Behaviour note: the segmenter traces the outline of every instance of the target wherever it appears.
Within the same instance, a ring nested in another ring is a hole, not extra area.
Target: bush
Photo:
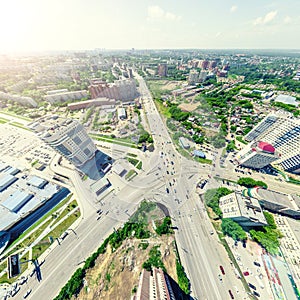
[[[162,224],[158,226],[157,226],[156,230],[157,234],[161,235],[171,233],[174,231],[171,228],[171,218],[169,217],[165,217]]]
[[[186,294],[190,294],[190,283],[188,278],[185,272],[183,266],[178,262],[180,261],[176,260],[176,268],[178,280],[178,284],[182,291]]]
[[[233,192],[232,191],[226,188],[222,187],[221,188],[215,189],[211,189],[207,190],[204,196],[204,199],[207,205],[212,208],[216,215],[217,215],[220,217],[222,217],[222,212],[220,208],[219,207],[219,200],[221,197],[229,194]]]
[[[252,188],[258,186],[265,188],[268,188],[267,184],[265,182],[261,181],[256,181],[253,179],[249,177],[241,177],[243,178],[238,178],[240,179],[236,182],[240,185],[244,186],[248,188]]]

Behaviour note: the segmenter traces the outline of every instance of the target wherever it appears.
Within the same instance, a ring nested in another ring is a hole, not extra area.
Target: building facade
[[[286,113],[276,112],[268,115],[256,126],[246,135],[245,140],[249,142],[262,140],[271,144],[279,152],[281,156],[276,162],[285,171],[293,173],[300,174],[300,156],[299,152],[300,146],[300,119],[294,118],[292,114]]]
[[[158,76],[163,77],[167,77],[167,73],[168,67],[167,69],[167,64],[159,64],[157,70]]]
[[[38,137],[72,163],[74,166],[79,167],[83,165],[88,161],[94,158],[96,150],[97,150],[95,145],[91,138],[90,138],[82,125],[78,121],[71,119],[66,119],[53,115],[51,116],[43,117],[36,122],[30,125],[31,130],[32,129],[37,133]]]

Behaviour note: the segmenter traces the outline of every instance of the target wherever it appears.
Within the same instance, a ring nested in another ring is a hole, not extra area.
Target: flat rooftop
[[[295,198],[290,195],[289,195],[265,189],[257,189],[256,192],[260,199],[268,200],[269,201],[280,204],[286,207],[294,209],[297,209],[294,205],[292,200]],[[296,198],[299,199],[299,198],[300,197]]]

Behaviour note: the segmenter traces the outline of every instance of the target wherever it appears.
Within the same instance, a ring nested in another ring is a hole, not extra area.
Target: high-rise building
[[[191,69],[189,74],[188,81],[189,84],[194,84],[198,82],[199,80],[199,73],[195,70]]]
[[[167,64],[163,63],[162,64],[158,64],[158,71],[157,69],[158,76],[163,77],[167,77],[167,71],[168,67],[167,69]]]
[[[272,145],[265,142],[259,141],[261,142],[255,142],[250,144],[245,147],[237,154],[236,158],[241,166],[242,166],[255,169],[260,169],[268,165],[277,160],[280,156]]]
[[[109,99],[112,99],[124,101],[130,101],[134,99],[138,96],[138,94],[136,86],[134,79],[127,79],[125,80],[118,80],[111,84],[101,81],[91,82],[93,83],[89,86],[89,90],[92,98],[93,99],[101,97],[105,97]]]
[[[201,68],[203,69],[207,69],[209,65],[209,61],[205,60],[203,60],[201,64]]]
[[[142,271],[137,292],[133,299],[136,300],[148,300],[152,299],[167,300],[172,300],[181,299],[179,295],[175,295],[172,288],[168,275],[160,269],[154,267],[151,272],[144,269]]]
[[[76,120],[63,118],[56,115],[52,115],[41,118],[35,122],[30,124],[29,127],[36,132],[38,137],[69,161],[79,170],[86,174],[90,177],[94,179],[100,178],[98,171],[103,168],[108,157],[103,153],[97,149],[92,139],[88,135],[83,126]]]
[[[270,144],[281,154],[280,158],[276,162],[276,164],[280,165],[284,171],[300,174],[300,156],[299,152],[300,146],[300,120],[292,116],[292,114],[280,112],[275,112],[277,113],[272,113],[267,116],[246,135],[245,140],[249,142],[254,141],[264,141]]]
[[[203,82],[204,81],[205,81],[208,75],[208,71],[202,70],[201,71],[199,75],[199,81]]]

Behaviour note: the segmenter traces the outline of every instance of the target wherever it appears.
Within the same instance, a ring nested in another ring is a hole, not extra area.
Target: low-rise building
[[[277,160],[280,156],[273,146],[270,144],[265,142],[259,141],[260,142],[255,142],[250,144],[245,147],[237,154],[236,158],[239,163],[239,165],[250,168],[255,169],[259,169],[263,168],[268,165]]]
[[[223,214],[223,218],[229,218],[238,223],[242,226],[262,226],[267,225],[262,209],[258,200],[256,199],[244,196],[242,193],[236,192],[231,193],[231,194],[221,197],[219,201],[219,205],[221,210]]]
[[[187,149],[191,148],[190,147],[190,144],[189,144],[187,139],[183,137],[180,137],[179,140],[179,142],[182,148]]]

